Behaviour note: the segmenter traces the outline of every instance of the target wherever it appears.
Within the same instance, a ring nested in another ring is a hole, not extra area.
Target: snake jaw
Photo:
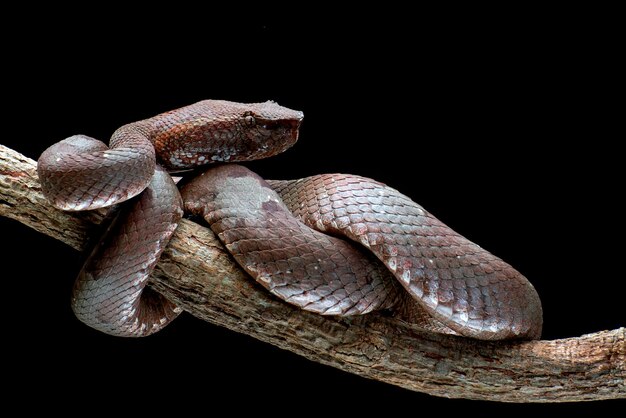
[[[240,148],[237,152],[230,155],[228,162],[246,161],[270,157],[283,152],[291,147],[297,142],[299,122],[289,121],[267,121],[265,122],[257,120],[256,125],[246,128],[244,135],[247,139],[245,144],[240,144]]]
[[[242,124],[246,129],[248,138],[259,146],[263,150],[269,153],[263,157],[276,154],[289,148],[297,142],[299,134],[299,129],[304,116],[303,112],[293,110],[280,106],[273,102],[269,102],[261,104],[256,104],[259,110],[255,110],[247,111],[243,117],[244,123]]]

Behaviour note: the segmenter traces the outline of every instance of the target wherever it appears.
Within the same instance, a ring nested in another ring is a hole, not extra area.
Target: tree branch
[[[560,402],[626,398],[626,329],[622,328],[562,340],[522,342],[486,342],[425,332],[399,320],[378,313],[352,318],[325,317],[302,311],[276,299],[255,283],[236,264],[210,230],[184,219],[157,266],[150,285],[192,314],[209,322],[249,335],[317,362],[333,366],[348,372],[437,396],[515,402]],[[36,173],[35,162],[0,144],[0,216],[9,217],[80,250],[85,250],[88,233],[104,219],[104,211],[92,213],[65,213],[52,208],[42,195]]]

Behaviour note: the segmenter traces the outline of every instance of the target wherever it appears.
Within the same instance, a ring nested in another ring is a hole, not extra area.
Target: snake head
[[[271,100],[263,103],[256,103],[247,105],[242,115],[243,125],[247,138],[255,143],[259,143],[261,147],[272,151],[268,156],[276,154],[285,150],[293,145],[298,140],[299,128],[303,118],[303,112],[290,109],[279,105]]]
[[[206,100],[183,108],[157,116],[147,121],[154,129],[152,140],[159,162],[171,171],[191,168],[215,162],[230,162],[245,161],[270,157],[284,151],[296,143],[298,136],[298,130],[303,117],[303,113],[279,105],[271,101],[260,103],[238,103],[220,100]]]

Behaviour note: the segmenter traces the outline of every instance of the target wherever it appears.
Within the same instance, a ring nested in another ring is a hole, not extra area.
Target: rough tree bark
[[[425,332],[401,321],[381,314],[346,319],[324,317],[299,310],[276,299],[257,285],[236,264],[210,230],[184,219],[157,267],[150,285],[190,313],[209,322],[249,335],[312,360],[366,377],[437,396],[515,402],[558,402],[626,398],[626,328],[621,328],[562,340],[522,342],[486,342]],[[34,161],[0,144],[0,215],[14,219],[81,251],[86,248],[88,233],[104,219],[104,212],[71,214],[52,209],[41,193]]]

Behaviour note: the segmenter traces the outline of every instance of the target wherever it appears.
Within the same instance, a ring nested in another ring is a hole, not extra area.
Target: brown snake
[[[540,338],[543,313],[538,295],[526,278],[506,263],[455,232],[401,193],[374,180],[352,175],[328,174],[290,181],[265,181],[244,167],[233,164],[215,165],[187,183],[179,193],[167,171],[183,170],[215,162],[236,162],[268,157],[286,150],[296,142],[303,114],[270,102],[251,104],[207,100],[119,128],[110,139],[110,148],[101,142],[82,135],[71,137],[48,148],[38,160],[38,172],[45,196],[60,210],[86,210],[109,206],[130,199],[86,261],[73,288],[72,308],[79,319],[98,330],[118,336],[143,336],[158,331],[178,315],[180,309],[144,285],[185,210],[203,217],[239,264],[264,287],[278,297],[305,310],[327,315],[355,315],[383,309],[428,329],[480,339]]]

